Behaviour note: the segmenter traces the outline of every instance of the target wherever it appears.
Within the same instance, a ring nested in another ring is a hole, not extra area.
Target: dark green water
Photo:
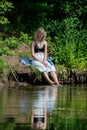
[[[12,88],[6,89],[8,88],[1,88],[0,91],[0,130],[29,130],[33,129],[35,130],[36,128],[40,129],[42,128],[48,130],[73,130],[87,130],[87,85],[73,86],[75,85],[66,85],[61,87],[43,86],[33,86],[30,88],[26,88],[24,87],[19,89]]]

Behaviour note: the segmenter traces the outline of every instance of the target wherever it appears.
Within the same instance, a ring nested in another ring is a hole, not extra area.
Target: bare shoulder
[[[35,45],[35,41],[33,41],[32,40],[31,45]]]
[[[47,41],[45,39],[44,44],[45,45],[47,46]]]

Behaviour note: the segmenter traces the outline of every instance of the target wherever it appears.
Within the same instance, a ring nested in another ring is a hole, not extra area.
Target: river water
[[[19,130],[17,129],[24,130],[38,129],[55,130],[87,130],[87,85],[65,85],[60,87],[52,86],[32,86],[17,88],[0,88],[0,130]]]

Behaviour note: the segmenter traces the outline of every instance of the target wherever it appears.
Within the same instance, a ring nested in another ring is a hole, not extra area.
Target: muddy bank
[[[61,80],[63,84],[87,84],[87,71],[79,72],[74,72],[76,71],[72,72],[71,70],[71,73],[69,73],[67,72],[66,76],[62,75],[61,77],[59,73],[59,80]]]

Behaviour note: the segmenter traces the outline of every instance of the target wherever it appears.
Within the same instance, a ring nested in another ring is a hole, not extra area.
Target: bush
[[[0,57],[0,74],[6,72],[8,67],[7,66],[6,62],[4,61],[2,57]]]

